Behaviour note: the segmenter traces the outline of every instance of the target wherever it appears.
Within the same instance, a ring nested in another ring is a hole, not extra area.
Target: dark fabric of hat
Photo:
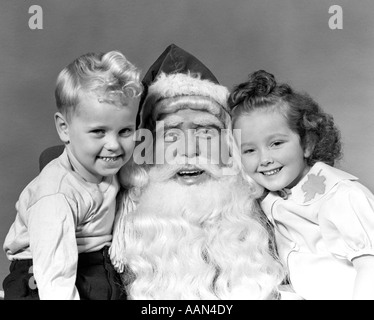
[[[219,84],[218,80],[213,74],[201,61],[191,54],[174,44],[170,44],[152,65],[147,72],[142,81],[144,89],[140,102],[139,112],[137,119],[137,126],[140,122],[140,116],[144,101],[146,99],[148,92],[148,88],[161,73],[171,74],[176,73],[194,73],[199,74],[201,79],[205,79],[217,84]]]

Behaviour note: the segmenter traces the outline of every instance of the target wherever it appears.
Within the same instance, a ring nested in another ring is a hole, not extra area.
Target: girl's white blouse
[[[374,255],[374,196],[368,189],[358,182],[357,178],[345,172],[322,163],[318,161],[308,173],[295,187],[281,194],[270,192],[261,204],[264,211],[275,227],[275,234],[278,252],[282,261],[288,268],[290,281],[296,293],[307,299],[325,299],[332,300],[352,298],[353,289],[356,272],[352,264],[352,260],[363,255]]]

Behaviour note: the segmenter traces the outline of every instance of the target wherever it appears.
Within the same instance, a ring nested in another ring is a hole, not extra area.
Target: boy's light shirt
[[[33,271],[41,299],[79,299],[79,295],[75,287],[78,253],[96,251],[111,243],[117,193],[119,188],[118,182],[115,176],[107,178],[99,184],[88,183],[72,170],[65,150],[61,156],[50,163],[43,170],[23,191],[16,205],[17,213],[15,221],[11,227],[4,243],[4,249],[9,260],[33,259]]]
[[[262,201],[261,205],[264,211],[275,226],[277,246],[281,260],[287,265],[294,290],[305,299],[351,299],[356,273],[350,260],[363,255],[374,255],[374,196],[367,188],[357,182],[357,178],[345,172],[322,163],[318,162],[311,169],[305,177],[293,188],[287,199],[282,198],[276,192],[271,193]]]

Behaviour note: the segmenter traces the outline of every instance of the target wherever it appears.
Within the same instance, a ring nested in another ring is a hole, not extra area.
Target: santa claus
[[[121,274],[128,299],[273,299],[278,297],[278,287],[284,276],[282,267],[274,255],[265,218],[255,199],[260,193],[259,187],[240,174],[240,163],[230,129],[230,118],[226,105],[228,89],[220,84],[210,70],[195,57],[175,45],[170,45],[150,68],[143,81],[145,89],[139,119],[141,129],[151,132],[152,141],[144,151],[152,158],[142,158],[139,149],[135,149],[133,160],[121,170],[123,192],[119,202],[119,210],[114,230],[113,241],[110,251],[113,264]]]

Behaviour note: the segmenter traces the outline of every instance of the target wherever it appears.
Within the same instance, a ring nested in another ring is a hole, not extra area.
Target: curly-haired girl
[[[266,193],[261,201],[262,208],[274,225],[277,248],[281,259],[288,269],[290,283],[296,293],[306,299],[374,299],[374,195],[353,176],[334,167],[335,161],[341,157],[340,135],[331,115],[326,114],[308,94],[296,92],[288,84],[278,84],[272,74],[260,70],[249,75],[249,79],[235,87],[229,98],[229,102],[233,119],[233,129],[241,130],[240,140],[237,139],[241,153],[243,167],[246,173],[266,189]]]

